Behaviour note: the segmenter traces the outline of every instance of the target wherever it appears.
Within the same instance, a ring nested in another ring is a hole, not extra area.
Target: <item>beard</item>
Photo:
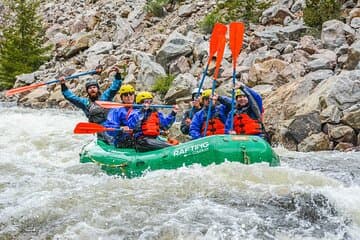
[[[93,102],[99,99],[99,98],[101,94],[100,92],[96,92],[98,93],[90,94],[88,92],[88,95],[89,99]]]

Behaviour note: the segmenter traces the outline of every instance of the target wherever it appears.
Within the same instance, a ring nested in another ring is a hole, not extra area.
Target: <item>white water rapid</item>
[[[267,240],[334,239],[360,240],[360,152],[332,152],[300,153],[287,151],[281,148],[275,149],[281,157],[281,167],[269,168],[266,164],[246,165],[235,163],[225,163],[221,165],[205,167],[195,166],[173,170],[163,170],[151,172],[140,178],[126,179],[106,175],[95,164],[80,164],[78,154],[82,146],[94,137],[90,135],[73,135],[75,123],[86,120],[81,112],[26,109],[0,105],[0,239],[161,239],[263,239]]]

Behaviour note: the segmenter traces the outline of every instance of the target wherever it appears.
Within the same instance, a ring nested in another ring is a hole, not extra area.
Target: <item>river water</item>
[[[95,164],[79,164],[79,154],[82,145],[94,138],[90,135],[74,135],[72,131],[76,123],[85,120],[81,112],[25,109],[0,105],[0,239],[168,239],[269,239],[290,240],[305,239],[360,239],[360,152],[350,152],[345,153],[335,152],[300,153],[288,151],[280,147],[275,149],[280,156],[282,163],[281,167],[270,168],[266,164],[244,165],[237,163],[226,163],[217,166],[201,167],[197,165],[191,167],[174,170],[163,170],[151,172],[143,177],[129,180],[105,175]]]

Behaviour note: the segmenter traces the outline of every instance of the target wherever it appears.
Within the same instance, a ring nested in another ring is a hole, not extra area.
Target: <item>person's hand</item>
[[[100,74],[103,70],[103,66],[101,65],[97,65],[99,66],[96,66],[95,70],[97,74]]]
[[[113,72],[120,73],[120,68],[119,67],[115,65],[116,66],[113,66],[110,70],[110,72]]]
[[[60,84],[65,84],[65,77],[64,76],[60,76],[58,80],[59,80]]]
[[[240,89],[238,88],[243,89],[245,86],[245,84],[241,82],[238,82],[237,84],[236,82],[235,89]]]
[[[233,131],[229,131],[229,134],[232,135],[236,135],[236,132],[232,130]]]
[[[121,75],[121,71],[119,67],[117,66],[113,66],[110,70],[110,74],[114,73],[114,77],[117,79],[122,79]]]
[[[124,126],[120,128],[122,129],[122,131],[126,133],[131,133],[132,132],[132,128],[131,130],[128,126]]]

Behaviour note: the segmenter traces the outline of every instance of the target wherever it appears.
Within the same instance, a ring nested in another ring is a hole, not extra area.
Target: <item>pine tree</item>
[[[44,33],[41,22],[41,19],[36,12],[40,4],[39,0],[6,0],[5,5],[8,10],[5,17],[6,27],[5,25],[1,31],[3,36],[0,40],[0,90],[11,88],[15,81],[16,75],[33,72],[41,66],[48,58],[45,54],[49,51],[49,47],[43,47],[44,39]]]

